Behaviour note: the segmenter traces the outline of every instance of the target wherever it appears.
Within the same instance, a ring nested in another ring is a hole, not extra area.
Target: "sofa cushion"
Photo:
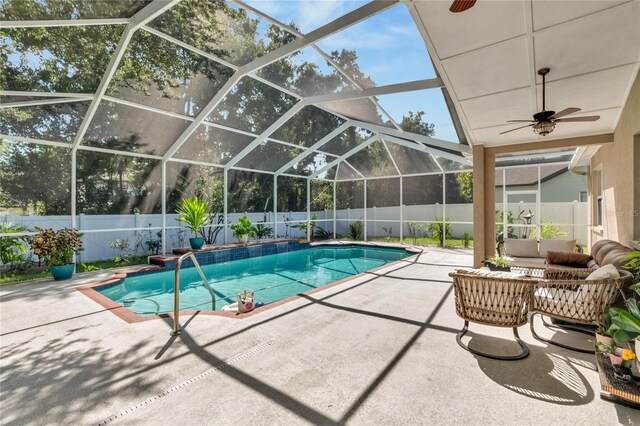
[[[546,255],[546,263],[549,264],[569,266],[579,268],[587,268],[589,263],[592,259],[592,256],[580,253],[576,253],[571,251],[548,251]]]
[[[614,265],[609,264],[609,265],[602,266],[596,270],[591,273],[586,279],[587,281],[596,280],[614,279],[620,277],[620,274],[617,269]]]
[[[504,250],[506,256],[515,257],[527,257],[532,258],[539,257],[538,242],[534,239],[506,239],[504,243]]]
[[[482,269],[460,269],[456,270],[456,273],[475,276],[492,278],[499,279],[520,279],[529,278],[524,275],[510,272],[502,271],[492,271],[488,269],[480,268]]]
[[[602,266],[604,259],[610,252],[626,248],[623,245],[615,241],[609,240],[603,240],[599,241],[595,244],[591,254],[598,264]]]
[[[599,266],[612,265],[618,269],[626,269],[623,265],[624,261],[631,249],[623,246],[622,247],[614,249],[608,252],[606,256],[605,256]]]
[[[519,257],[503,256],[503,259],[507,261],[510,267],[538,268],[545,268],[545,259],[538,257]]]
[[[576,240],[563,240],[545,239],[541,239],[539,245],[539,256],[545,258],[548,251],[563,252],[574,252],[575,250]]]
[[[593,271],[594,270],[598,269],[599,265],[598,266],[597,262],[593,259],[589,261],[587,265],[587,268]]]

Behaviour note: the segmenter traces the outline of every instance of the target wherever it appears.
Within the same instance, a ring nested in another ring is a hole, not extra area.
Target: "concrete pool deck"
[[[170,337],[171,318],[128,324],[74,289],[91,281],[107,278],[112,272],[88,273],[63,283],[50,281],[0,286],[0,423],[10,425],[35,424],[229,424],[233,423],[274,424],[546,424],[640,424],[640,411],[601,400],[593,356],[544,345],[532,338],[527,327],[520,328],[520,335],[530,347],[531,355],[523,361],[507,362],[478,358],[458,347],[454,336],[464,323],[455,314],[451,282],[447,274],[457,266],[470,266],[473,258],[469,252],[428,248],[424,254],[287,303],[242,320],[197,314],[181,318],[186,330],[180,337]],[[470,345],[482,350],[517,351],[509,330],[471,325]]]

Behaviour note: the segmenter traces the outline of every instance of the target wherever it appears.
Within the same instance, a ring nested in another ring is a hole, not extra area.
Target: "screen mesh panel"
[[[196,130],[177,151],[173,157],[186,160],[199,161],[214,164],[224,165],[234,157],[255,139],[253,136],[249,136],[217,128],[212,126],[200,125]]]
[[[14,108],[0,108],[0,133],[12,136],[17,136],[61,142],[73,142],[90,102],[71,102],[73,103],[54,104]]]

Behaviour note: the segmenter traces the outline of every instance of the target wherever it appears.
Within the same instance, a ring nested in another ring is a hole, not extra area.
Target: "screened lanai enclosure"
[[[117,256],[117,241],[124,241],[140,254],[153,254],[186,245],[187,234],[174,213],[183,198],[196,195],[207,200],[215,220],[206,232],[210,245],[234,242],[229,226],[244,214],[267,229],[266,238],[340,238],[399,241],[425,236],[436,238],[473,238],[470,151],[457,119],[450,114],[448,94],[432,65],[423,38],[408,7],[400,2],[304,2],[307,13],[295,2],[89,0],[0,1],[3,70],[0,76],[0,218],[3,224],[18,224],[27,232],[36,227],[75,227],[84,233],[83,261]],[[514,203],[533,202],[544,216],[543,173],[537,173],[527,198],[523,193]],[[553,158],[554,173],[565,170],[571,157]],[[496,186],[509,186],[509,171]],[[540,233],[542,221],[533,222]],[[309,16],[310,5],[317,13]]]

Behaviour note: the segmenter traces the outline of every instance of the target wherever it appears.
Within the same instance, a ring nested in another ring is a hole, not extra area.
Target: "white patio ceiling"
[[[452,99],[470,143],[493,146],[607,133],[614,130],[640,65],[640,1],[542,1],[538,0],[512,1],[479,0],[473,8],[458,14],[449,13],[449,1],[414,1],[410,3],[413,16],[427,42],[435,66],[442,78]],[[597,122],[561,123],[546,137],[538,136],[526,128],[502,135],[498,133],[517,127],[519,123],[506,123],[507,120],[528,119],[542,108],[541,79],[535,72],[542,67],[550,67],[551,71],[547,78],[547,110],[559,111],[568,107],[577,107],[583,110],[570,116],[601,115]]]

